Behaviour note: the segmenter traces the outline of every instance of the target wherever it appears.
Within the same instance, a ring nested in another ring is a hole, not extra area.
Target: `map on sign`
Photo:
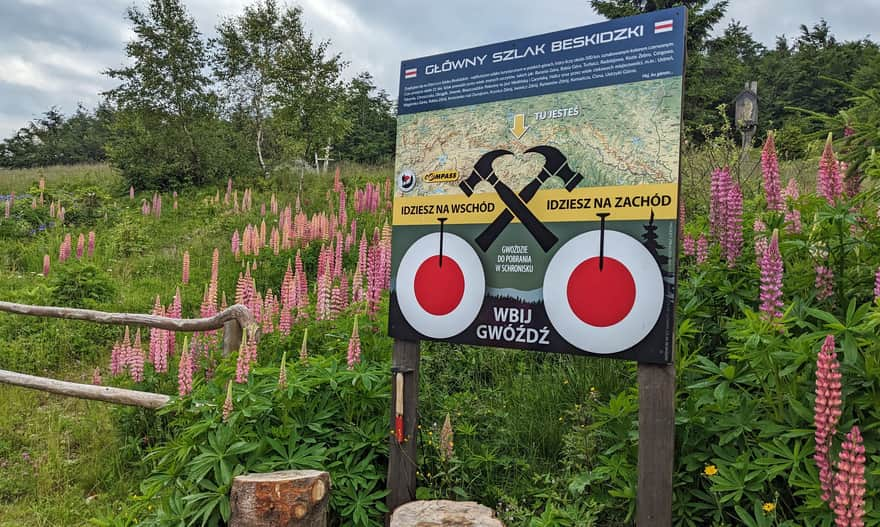
[[[678,146],[680,122],[681,80],[672,78],[640,82],[623,86],[600,87],[587,91],[568,92],[404,115],[398,118],[399,136],[397,166],[408,168],[418,174],[454,170],[467,171],[485,151],[513,146],[521,151],[535,144],[552,144],[567,154],[568,163],[586,176],[580,186],[626,185],[642,183],[676,182],[678,173]],[[502,160],[496,166],[496,171],[507,174],[514,186],[520,187],[540,169],[542,161],[538,156],[522,156],[518,159]],[[446,194],[451,189],[429,184],[418,184],[411,195]],[[542,188],[561,188],[562,182],[551,180]]]
[[[402,62],[401,69],[393,212],[392,277],[389,334],[404,340],[430,339],[461,343],[602,356],[656,363],[672,362],[681,111],[683,85],[685,8],[678,8]]]

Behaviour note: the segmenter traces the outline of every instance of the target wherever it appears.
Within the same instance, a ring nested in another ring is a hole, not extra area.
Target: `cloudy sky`
[[[350,63],[347,76],[370,70],[380,87],[396,97],[398,68],[400,60],[588,24],[602,20],[590,9],[588,0],[442,0],[300,0],[307,27],[317,39],[331,39],[335,51],[341,52]],[[70,114],[80,102],[92,107],[100,100],[99,93],[113,85],[99,72],[124,63],[124,43],[132,37],[123,15],[131,0],[0,0],[0,137],[6,137],[53,105]],[[731,0],[725,21],[716,28],[720,31],[731,19],[745,23],[759,41],[771,46],[777,34],[796,35],[800,23],[811,25],[825,17],[837,39],[878,38],[876,20],[880,0]],[[237,14],[251,0],[184,0],[204,35],[212,35],[219,19]],[[133,0],[143,7],[146,0]]]

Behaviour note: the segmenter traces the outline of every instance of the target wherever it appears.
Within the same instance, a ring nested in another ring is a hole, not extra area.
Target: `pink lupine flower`
[[[308,362],[308,352],[307,348],[308,330],[307,326],[304,331],[301,346],[299,358],[302,363],[305,364]]]
[[[178,195],[177,191],[174,191],[173,194],[173,210],[178,210]]]
[[[11,214],[11,200],[7,200],[5,203],[5,215],[4,213],[5,218],[9,218]]]
[[[130,200],[134,200],[135,195],[135,191],[133,186],[130,186],[129,192],[129,196]]]
[[[686,211],[685,202],[682,198],[679,202],[678,227],[678,234],[680,240],[685,236],[684,230],[686,218]]]
[[[876,303],[880,298],[880,267],[878,267],[878,269],[875,274],[875,278],[874,299]]]
[[[31,206],[32,210],[38,209],[37,208],[37,199],[35,196],[32,200]]]
[[[727,223],[726,214],[728,197],[732,181],[729,173],[729,169],[726,167],[714,169],[711,175],[710,192],[710,210],[709,214],[710,226],[710,233],[717,239],[723,239]]]
[[[44,254],[43,264],[43,268],[42,273],[44,277],[48,276],[48,275],[50,271],[50,258],[48,254]]]
[[[823,344],[817,358],[816,382],[814,410],[815,442],[814,459],[819,470],[819,476],[823,500],[830,503],[832,495],[833,475],[830,456],[831,445],[841,413],[842,398],[840,365],[836,357],[834,335],[828,335]]]
[[[121,373],[124,366],[124,362],[123,351],[121,343],[118,340],[113,346],[111,351],[109,368],[112,376],[117,376]]]
[[[244,335],[237,360],[236,371],[236,383],[243,383],[247,382],[251,364],[256,362],[256,354],[257,350],[255,337],[251,329],[247,328]]]
[[[184,345],[180,357],[178,367],[178,393],[182,398],[192,392],[193,386],[193,377],[191,353],[189,347],[188,337],[184,337]]]
[[[281,362],[279,370],[278,387],[279,389],[283,389],[287,387],[286,357],[286,352],[284,352],[282,356]]]
[[[833,292],[834,275],[832,269],[828,267],[819,265],[815,269],[816,276],[815,281],[815,286],[817,293],[816,298],[819,300],[823,300],[832,296]]]
[[[54,201],[50,203],[49,213],[50,217],[55,218],[56,214],[56,210]]]
[[[756,259],[756,263],[760,268],[762,256],[768,245],[768,239],[764,234],[767,228],[763,221],[760,218],[756,217],[753,224],[754,240],[754,250]]]
[[[59,262],[64,262],[69,258],[71,250],[71,238],[70,234],[67,234],[64,239],[59,249]]]
[[[102,385],[102,379],[100,367],[96,367],[93,372],[92,380],[92,384],[96,386],[98,386]]]
[[[183,255],[182,270],[182,284],[189,284],[190,274],[190,256],[188,251],[184,251]]]
[[[227,422],[232,413],[233,409],[232,388],[232,381],[230,380],[227,384],[227,391],[225,400],[222,407],[222,418],[224,422]]]
[[[733,268],[741,251],[743,239],[742,228],[742,212],[743,200],[741,191],[736,183],[731,184],[726,202],[726,223],[723,242],[723,247],[726,260],[729,268]]]
[[[171,304],[166,311],[166,317],[180,319],[182,315],[182,307],[179,287],[176,292]],[[172,356],[174,354],[176,346],[176,333],[173,331],[165,331],[166,342],[165,345],[165,349],[168,356]]]
[[[830,205],[834,205],[843,192],[840,168],[834,153],[832,145],[832,134],[829,132],[821,158],[819,168],[817,180],[818,194],[826,199]]]
[[[789,179],[785,189],[783,191],[783,197],[789,200],[795,201],[799,199],[799,191],[797,181],[793,177]]]
[[[694,256],[695,252],[695,240],[692,236],[688,234],[684,234],[682,238],[683,254],[686,256]]]
[[[144,356],[142,346],[140,327],[138,328],[135,335],[134,342],[129,353],[129,369],[132,380],[137,383],[143,381],[144,367]]]
[[[360,272],[361,276],[365,276],[367,269],[367,243],[365,230],[362,234],[359,244],[358,251],[358,259],[357,263],[356,270]]]
[[[234,256],[238,257],[241,247],[240,238],[238,230],[235,230],[232,236],[231,243],[231,249]]]
[[[94,231],[90,231],[88,234],[87,252],[87,256],[90,258],[94,256],[96,236]]]
[[[280,291],[281,299],[281,304],[288,307],[292,307],[296,305],[296,301],[295,300],[297,291],[294,281],[294,276],[290,260],[288,260],[287,268],[283,277]]]
[[[781,194],[781,187],[779,174],[778,162],[773,133],[771,131],[767,136],[762,152],[761,161],[763,179],[765,196],[768,210],[778,211],[782,211],[784,205]]]
[[[348,348],[347,361],[348,369],[353,369],[356,364],[360,364],[361,346],[358,329],[358,320],[356,315],[355,318],[352,333],[349,341]]]
[[[128,326],[126,326],[124,331],[124,335],[122,341],[121,350],[122,368],[128,368],[132,361],[132,346],[130,334],[130,330]]]
[[[292,325],[292,317],[291,310],[288,306],[284,305],[281,309],[279,324],[279,331],[281,334],[286,336],[290,334],[290,330]]]
[[[701,234],[696,243],[696,263],[701,264],[707,261],[708,257],[708,239],[705,234]]]
[[[785,212],[785,220],[786,232],[792,233],[796,234],[801,232],[803,227],[802,224],[801,215],[799,210],[793,208]]]
[[[760,309],[768,319],[775,320],[781,318],[783,303],[781,299],[782,293],[783,263],[778,244],[778,230],[774,229],[769,243],[760,260],[761,290],[760,298],[761,302]]]
[[[858,426],[853,426],[842,445],[837,466],[837,472],[834,476],[834,500],[831,506],[835,514],[835,526],[840,527],[864,527],[864,498],[866,482],[864,475],[865,469],[865,450],[862,437]]]

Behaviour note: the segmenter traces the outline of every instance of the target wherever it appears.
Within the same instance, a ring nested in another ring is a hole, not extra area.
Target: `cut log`
[[[430,501],[413,501],[398,507],[393,513],[391,518],[390,527],[504,527],[502,522],[496,518],[492,509],[474,502],[459,502],[444,500],[432,500]]]
[[[314,470],[291,470],[260,474],[248,474],[234,478],[230,495],[231,509],[230,527],[326,527],[330,485],[330,473]]]

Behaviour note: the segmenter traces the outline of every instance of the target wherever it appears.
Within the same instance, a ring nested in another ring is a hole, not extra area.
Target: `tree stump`
[[[444,500],[434,500],[430,501],[415,501],[407,503],[397,508],[393,513],[391,518],[390,527],[504,527],[500,520],[496,519],[492,509],[474,502],[459,502]]]
[[[330,485],[330,475],[326,472],[311,470],[290,470],[260,474],[248,474],[234,478],[230,495],[231,509],[230,527],[326,527]]]

